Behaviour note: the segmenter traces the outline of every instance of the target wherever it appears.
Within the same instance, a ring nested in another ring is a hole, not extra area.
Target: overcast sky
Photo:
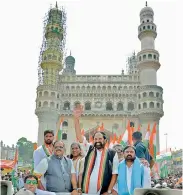
[[[10,1],[1,1],[0,23],[1,27],[0,34],[1,62],[0,60],[1,72],[0,80],[2,85],[1,90],[1,123],[1,138],[5,144],[15,144],[18,139],[23,136],[32,141],[37,141],[38,124],[36,115],[34,114],[35,110],[36,89],[38,80],[37,73],[38,61],[43,34],[43,19],[49,8],[50,4],[55,5],[55,1],[37,0],[31,0],[27,1],[23,0]],[[126,67],[126,58],[134,51],[140,51],[140,42],[137,37],[138,33],[138,26],[140,22],[139,14],[141,9],[145,6],[145,0],[79,0],[81,1],[58,1],[59,6],[64,5],[67,12],[67,44],[68,54],[70,49],[76,60],[75,68],[78,74],[120,74],[122,69]],[[155,48],[160,52],[160,60],[161,66],[157,73],[158,79],[158,85],[162,86],[164,90],[164,110],[165,114],[160,123],[160,143],[161,149],[165,149],[165,138],[164,134],[168,132],[168,147],[172,147],[181,148],[182,136],[179,135],[183,132],[181,107],[183,98],[180,93],[182,89],[182,47],[179,47],[182,40],[182,21],[180,16],[182,13],[181,7],[177,1],[170,0],[162,1],[157,0],[155,1],[148,1],[148,5],[152,7],[154,11],[154,21],[157,26],[158,35],[155,44]]]

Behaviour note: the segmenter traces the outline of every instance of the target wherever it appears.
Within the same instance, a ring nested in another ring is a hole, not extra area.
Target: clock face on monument
[[[95,103],[95,107],[97,108],[101,108],[102,104],[102,103],[98,101],[98,102]]]

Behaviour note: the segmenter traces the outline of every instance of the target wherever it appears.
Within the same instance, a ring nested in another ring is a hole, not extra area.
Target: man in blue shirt
[[[142,141],[142,133],[138,131],[137,131],[133,133],[132,138],[134,145],[136,149],[136,155],[138,158],[143,160],[143,159],[147,160],[150,165],[150,168],[152,168],[153,164],[152,162],[153,160],[150,154],[149,153],[148,149],[144,144]]]

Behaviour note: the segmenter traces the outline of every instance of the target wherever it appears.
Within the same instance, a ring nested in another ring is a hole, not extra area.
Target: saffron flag
[[[61,116],[59,127],[56,134],[56,138],[54,138],[58,141],[62,139],[62,129],[63,119]]]
[[[149,152],[151,156],[155,159],[156,159],[156,123],[154,123],[152,131],[150,135],[149,142]]]
[[[148,148],[149,148],[149,144],[150,134],[150,125],[149,123],[147,129],[144,140],[144,145]]]

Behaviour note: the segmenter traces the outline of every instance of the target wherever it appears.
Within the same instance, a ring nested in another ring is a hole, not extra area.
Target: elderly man
[[[136,156],[135,153],[135,147],[131,146],[126,146],[123,151],[124,155],[124,160],[119,164],[118,171],[118,195],[133,195],[134,193],[135,188],[151,188],[151,184],[150,169],[149,167],[144,166]]]
[[[74,195],[78,195],[77,188],[76,173],[73,165],[72,160],[65,157],[64,154],[65,147],[63,142],[61,141],[56,141],[53,146],[53,155],[51,156],[47,159],[46,158],[41,161],[34,171],[39,174],[43,174],[45,176],[46,184],[46,190],[59,193],[60,192],[73,192],[70,194]]]

